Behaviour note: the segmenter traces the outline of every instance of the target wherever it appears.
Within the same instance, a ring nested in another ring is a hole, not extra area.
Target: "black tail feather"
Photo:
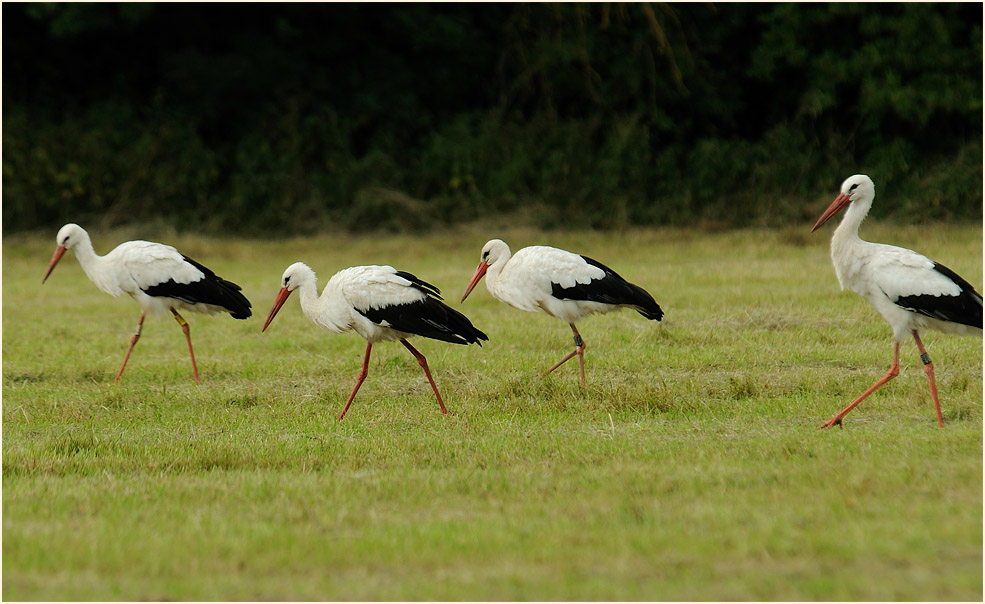
[[[475,343],[481,345],[481,341],[488,341],[488,335],[474,327],[467,317],[458,311],[454,310],[435,298],[429,296],[413,303],[373,308],[359,312],[378,325],[385,323],[394,330],[457,344],[468,344]]]
[[[234,319],[247,319],[252,315],[251,304],[247,298],[241,293],[241,286],[218,277],[212,270],[190,258],[183,256],[186,261],[200,270],[205,275],[201,280],[188,284],[178,284],[172,279],[142,290],[150,296],[170,297],[194,304],[205,304],[222,307],[228,311]]]
[[[971,284],[946,266],[935,262],[934,269],[948,278],[960,288],[960,292],[957,296],[945,295],[919,295],[901,296],[894,301],[897,305],[914,312],[943,321],[957,323],[983,329],[983,310],[982,297]]]
[[[627,281],[610,268],[591,258],[582,256],[587,263],[603,270],[606,274],[600,279],[596,279],[587,284],[578,283],[571,287],[562,287],[556,283],[552,283],[552,295],[558,299],[583,300],[621,306],[631,306],[647,319],[660,321],[664,314],[662,310],[651,295],[641,287]]]
[[[385,324],[394,329],[403,332],[457,344],[468,344],[475,343],[481,345],[481,341],[488,341],[487,335],[473,326],[469,319],[463,314],[447,306],[437,298],[437,288],[406,273],[400,275],[412,281],[416,287],[428,295],[414,303],[393,305],[364,310],[356,309],[375,324]]]

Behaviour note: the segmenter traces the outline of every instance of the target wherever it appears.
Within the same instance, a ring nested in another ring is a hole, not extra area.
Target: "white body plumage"
[[[867,176],[857,175],[848,187],[858,181],[853,198],[831,240],[831,257],[840,286],[865,297],[892,327],[894,336],[898,341],[915,330],[931,328],[946,333],[982,336],[982,329],[947,318],[941,309],[939,319],[898,304],[901,299],[920,297],[927,311],[932,312],[935,301],[946,306],[950,299],[975,293],[964,291],[963,285],[947,274],[936,269],[937,264],[925,256],[911,250],[895,246],[864,241],[858,235],[858,229],[871,207],[874,197],[874,185]],[[979,307],[982,299],[978,295]]]
[[[566,289],[572,288],[579,284],[587,286],[594,280],[598,281],[606,276],[604,270],[587,262],[582,256],[560,249],[548,246],[531,246],[520,249],[515,255],[511,255],[508,245],[500,240],[492,240],[486,245],[489,252],[486,261],[490,266],[485,274],[487,291],[495,298],[517,309],[532,312],[540,310],[551,316],[569,323],[574,323],[591,314],[612,312],[624,306],[585,300],[560,299],[553,295],[553,284]]]
[[[628,282],[608,267],[591,258],[548,246],[533,246],[522,248],[512,257],[507,243],[494,238],[485,244],[480,254],[480,261],[461,298],[463,302],[485,275],[487,289],[493,297],[517,309],[532,312],[538,310],[568,323],[574,336],[575,350],[549,369],[549,373],[574,356],[578,354],[581,384],[585,384],[584,357],[585,343],[574,323],[587,316],[630,307],[648,319],[661,321],[663,312],[650,294],[640,287]]]
[[[147,315],[165,316],[173,309],[180,311],[185,310],[207,314],[230,311],[226,308],[181,294],[181,286],[188,286],[203,281],[207,277],[201,268],[190,262],[174,247],[160,243],[137,240],[122,243],[102,257],[95,253],[89,234],[81,227],[75,224],[67,224],[60,229],[56,237],[59,246],[74,250],[78,261],[89,279],[102,291],[115,297],[125,294],[130,295]],[[170,282],[175,286],[168,291],[171,295],[149,295],[146,291]]]
[[[368,373],[369,361],[373,344],[382,341],[399,341],[414,355],[425,374],[443,413],[447,412],[424,355],[410,344],[406,338],[417,335],[458,344],[479,343],[487,339],[486,335],[474,327],[465,316],[443,304],[437,288],[409,273],[397,270],[389,266],[357,266],[341,270],[328,281],[321,295],[317,295],[316,276],[313,270],[301,261],[288,266],[283,275],[280,290],[262,330],[267,328],[292,292],[298,290],[303,313],[314,324],[336,334],[353,330],[368,340],[362,367],[355,385],[337,419],[342,419]]]
[[[321,295],[317,294],[316,273],[304,263],[299,262],[290,266],[284,273],[284,287],[294,286],[298,291],[302,311],[311,322],[331,332],[340,333],[352,330],[372,343],[384,341],[398,341],[416,334],[396,330],[385,319],[378,324],[370,320],[363,312],[386,307],[411,304],[424,301],[427,297],[426,293],[413,287],[411,281],[399,275],[394,267],[372,265],[351,267],[338,271],[326,284]]]
[[[210,269],[183,255],[171,246],[140,240],[122,243],[104,256],[96,255],[87,231],[79,226],[71,223],[63,226],[56,236],[56,248],[42,282],[46,280],[68,249],[73,249],[86,275],[102,291],[115,297],[127,293],[138,303],[142,311],[136,330],[116,379],[120,379],[134,346],[139,339],[146,314],[165,315],[170,311],[181,327],[188,342],[195,380],[200,382],[190,336],[190,328],[179,311],[189,311],[207,314],[227,312],[235,319],[245,319],[251,316],[251,305],[239,286],[215,275]]]
[[[869,211],[875,196],[874,184],[867,175],[853,175],[843,182],[839,193],[812,228],[812,233],[841,211],[846,210],[841,223],[835,230],[831,244],[831,257],[840,285],[865,297],[892,327],[894,339],[893,363],[885,376],[874,384],[853,402],[821,426],[826,428],[841,424],[845,415],[878,388],[899,374],[899,342],[908,334],[914,338],[928,379],[939,426],[943,427],[943,418],[936,386],[933,364],[920,338],[919,330],[928,328],[950,333],[982,336],[983,314],[982,296],[965,280],[950,269],[908,249],[863,241],[858,235],[858,229]]]

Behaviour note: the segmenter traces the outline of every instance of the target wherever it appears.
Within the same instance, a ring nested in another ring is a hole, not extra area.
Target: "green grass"
[[[5,237],[3,249],[3,598],[11,600],[242,600],[980,600],[982,596],[982,340],[929,333],[924,337],[936,366],[946,426],[938,429],[916,347],[904,342],[900,376],[848,415],[843,431],[815,429],[885,373],[892,355],[891,330],[862,298],[839,289],[827,254],[829,231],[812,235],[801,229],[710,234],[667,230],[566,234],[472,227],[429,236],[339,236],[271,242],[159,236],[244,287],[256,314],[248,321],[189,315],[203,384],[194,385],[181,331],[171,319],[149,319],[120,386],[111,384],[140,311],[130,299],[111,299],[89,283],[71,253],[41,286],[54,237]],[[389,263],[433,282],[491,338],[483,349],[418,339],[451,413],[443,418],[418,365],[402,346],[375,346],[369,376],[343,422],[334,421],[357,375],[365,342],[355,334],[333,335],[310,326],[292,298],[265,334],[259,333],[285,267],[301,259],[319,272],[320,286],[337,270],[354,264]],[[584,320],[588,385],[580,389],[574,360],[543,380],[538,375],[571,348],[568,326],[541,314],[523,313],[496,302],[481,285],[462,306],[457,301],[489,236],[500,236],[515,248],[543,242],[597,257],[652,292],[667,314],[660,325],[627,311]],[[867,225],[864,236],[921,250],[981,286],[982,234],[980,227]],[[98,253],[147,232],[92,233]]]

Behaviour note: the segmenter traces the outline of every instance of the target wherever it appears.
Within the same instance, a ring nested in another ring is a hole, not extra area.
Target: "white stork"
[[[56,237],[56,248],[42,282],[44,283],[66,251],[74,248],[78,260],[89,279],[101,290],[115,297],[125,293],[130,295],[142,309],[140,319],[114,383],[121,378],[131,353],[141,334],[143,322],[147,314],[162,315],[169,311],[177,321],[186,337],[192,362],[195,382],[200,382],[187,321],[179,314],[178,310],[212,314],[226,311],[235,319],[246,319],[251,316],[251,303],[241,292],[240,286],[220,278],[211,270],[178,252],[175,248],[164,244],[139,240],[122,243],[104,256],[95,254],[89,234],[80,226],[69,222],[60,229]]]
[[[519,310],[534,312],[539,309],[551,316],[566,321],[573,331],[575,349],[546,371],[545,376],[577,354],[579,359],[581,385],[585,385],[584,353],[586,346],[574,323],[594,313],[605,313],[624,308],[634,309],[647,319],[660,321],[664,313],[650,294],[640,287],[628,282],[611,269],[594,259],[549,246],[532,246],[523,248],[513,255],[506,243],[498,239],[487,241],[481,252],[480,261],[461,299],[462,303],[485,274],[487,289],[493,297]]]
[[[838,195],[812,228],[812,233],[843,209],[848,208],[832,238],[831,257],[841,288],[848,288],[866,298],[892,326],[894,339],[894,353],[892,365],[887,373],[853,402],[819,428],[841,425],[843,417],[875,390],[899,374],[899,342],[908,334],[913,334],[929,383],[939,426],[944,427],[932,363],[919,336],[919,330],[930,328],[949,333],[983,336],[983,298],[968,282],[946,267],[908,249],[864,241],[858,235],[858,229],[871,207],[875,194],[873,181],[867,175],[854,175],[845,180]]]
[[[321,295],[317,296],[316,273],[304,263],[296,262],[286,269],[282,277],[282,286],[263,327],[264,332],[293,290],[300,290],[300,304],[305,316],[314,324],[336,334],[352,330],[367,339],[363,364],[355,385],[338,417],[341,421],[368,373],[368,366],[373,343],[398,340],[414,355],[429,381],[443,414],[447,411],[429,369],[426,358],[406,340],[413,334],[462,345],[489,340],[486,334],[474,327],[467,317],[442,303],[439,289],[407,272],[397,270],[390,266],[358,266],[340,270],[327,283]]]

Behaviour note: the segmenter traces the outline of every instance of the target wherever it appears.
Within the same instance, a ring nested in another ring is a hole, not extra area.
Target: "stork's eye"
[[[69,237],[67,236],[62,242],[61,246],[67,246],[68,240],[69,242]]]
[[[849,189],[849,193],[850,193],[855,190],[858,186],[857,182],[856,184],[853,184]]]
[[[484,251],[482,255],[482,260],[486,260],[488,258],[489,252],[490,251]]]

